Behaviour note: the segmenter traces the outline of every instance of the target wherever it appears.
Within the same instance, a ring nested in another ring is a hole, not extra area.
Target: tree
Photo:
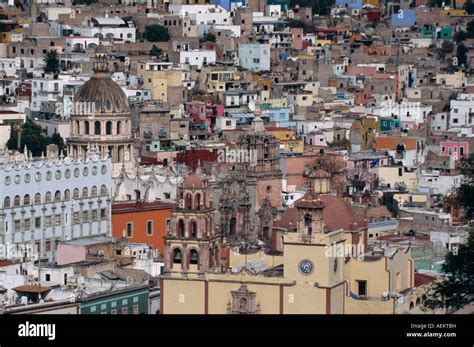
[[[330,12],[331,7],[335,2],[335,0],[290,0],[290,6],[293,7],[298,4],[301,7],[311,7],[314,14],[324,15],[328,15]]]
[[[161,56],[163,52],[161,48],[159,48],[155,45],[153,45],[153,47],[151,49],[149,54],[152,56],[156,57],[157,58]]]
[[[431,290],[423,295],[423,309],[428,310],[433,310],[447,308],[456,310],[461,308],[470,303],[474,297],[474,230],[471,230],[467,244],[460,245],[456,253],[452,252],[448,253],[442,268],[444,276],[433,283]]]
[[[470,14],[474,14],[474,3],[470,0],[465,3],[465,9],[467,13],[467,14],[472,15]]]
[[[216,35],[211,32],[205,32],[201,40],[201,42],[216,42]]]
[[[423,306],[425,310],[445,309],[459,309],[470,303],[474,300],[474,230],[471,229],[467,243],[458,247],[457,251],[448,253],[442,268],[444,275],[438,280],[434,282],[430,291],[424,294],[423,299]],[[467,159],[462,161],[461,166],[461,171],[465,176],[465,182],[457,189],[457,200],[464,209],[469,220],[472,218],[474,206],[474,154]]]
[[[47,73],[58,74],[59,72],[59,61],[58,56],[56,51],[52,50],[51,50],[45,54],[43,59],[45,64],[44,68],[44,72]]]
[[[51,137],[45,136],[42,131],[42,128],[31,120],[28,118],[21,128],[21,141],[19,149],[23,149],[25,145],[32,152],[33,156],[39,156],[46,151],[46,146],[50,144],[54,144],[58,145],[59,150],[63,150],[65,147],[64,141],[59,134],[55,134]],[[13,130],[11,136],[7,143],[7,147],[10,149],[17,149],[18,141],[18,132]]]
[[[457,190],[457,194],[459,202],[464,208],[466,212],[466,217],[470,220],[474,215],[474,154],[471,154],[467,159],[463,159],[460,164],[460,171],[464,176],[464,181],[461,185]]]
[[[467,51],[468,51],[466,47],[463,43],[460,43],[458,46],[456,54],[457,58],[457,66],[461,66],[462,64],[466,65],[467,61]]]
[[[470,21],[467,25],[467,37],[470,38],[474,38],[474,21]]]
[[[151,42],[164,42],[169,41],[170,37],[170,35],[167,28],[163,26],[157,24],[153,24],[151,25],[147,25],[145,28],[144,38],[148,41]]]
[[[462,42],[463,41],[467,38],[467,36],[466,32],[462,31],[458,31],[454,36],[454,40],[458,43]]]

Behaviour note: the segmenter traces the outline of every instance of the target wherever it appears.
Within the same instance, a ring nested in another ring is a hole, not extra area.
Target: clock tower
[[[297,232],[290,232],[284,236],[284,276],[286,279],[326,288],[332,287],[343,281],[344,255],[342,251],[337,252],[344,244],[344,230],[332,230],[324,226],[323,210],[325,206],[319,198],[318,194],[313,190],[308,190],[302,198],[295,202],[295,206],[298,212],[298,222]]]

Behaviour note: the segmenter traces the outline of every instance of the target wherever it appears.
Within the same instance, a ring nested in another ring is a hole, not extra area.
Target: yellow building
[[[466,15],[466,10],[462,9],[441,9],[439,13],[442,15],[460,16],[462,16]]]
[[[197,79],[199,82],[199,88],[206,91],[208,93],[213,93],[228,90],[228,86],[236,81],[240,81],[240,77],[234,69],[230,69],[211,67],[203,67]]]
[[[266,133],[269,133],[276,137],[280,142],[280,148],[290,151],[297,152],[304,152],[304,139],[296,139],[295,130],[294,128],[265,127]]]
[[[172,226],[169,234],[166,238],[167,248],[165,255],[165,272],[161,279],[161,313],[166,314],[325,314],[385,314],[397,312],[396,299],[399,293],[414,286],[414,265],[410,255],[410,248],[388,249],[378,253],[361,251],[354,253],[354,247],[361,247],[341,229],[330,229],[325,226],[323,214],[325,206],[317,193],[311,190],[295,203],[298,216],[296,232],[285,232],[282,238],[283,255],[269,255],[261,251],[243,255],[237,250],[228,250],[228,260],[217,257],[216,251],[225,249],[225,242],[217,246],[214,232],[208,232],[203,226],[212,205],[206,205],[196,210],[197,201],[202,201],[201,183],[197,178],[187,179],[185,194],[194,194],[194,198],[184,199],[190,203],[187,209],[197,223],[196,232],[193,238],[186,237],[193,229],[193,224],[181,223]],[[260,270],[251,264],[267,264],[267,269]]]
[[[143,84],[142,85],[142,89],[149,89],[151,92],[152,99],[164,102],[168,101],[168,92],[170,88],[182,86],[183,71],[173,68],[173,64],[168,62],[138,62],[138,75]]]
[[[375,7],[379,7],[379,0],[364,0],[363,3],[365,5],[371,5]]]
[[[377,167],[375,170],[379,179],[379,185],[384,186],[388,188],[393,188],[400,184],[404,185],[406,190],[411,191],[415,191],[417,188],[417,176],[416,171],[405,171],[404,166],[385,166],[381,167]]]

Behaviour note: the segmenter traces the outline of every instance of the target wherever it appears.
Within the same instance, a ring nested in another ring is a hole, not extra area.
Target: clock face
[[[314,266],[312,262],[309,260],[305,259],[299,262],[299,271],[304,275],[310,275],[314,270]]]

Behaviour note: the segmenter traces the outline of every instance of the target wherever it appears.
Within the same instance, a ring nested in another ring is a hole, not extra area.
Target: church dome
[[[190,175],[184,180],[183,187],[187,189],[198,188],[203,188],[204,186],[203,181],[196,175]]]
[[[119,85],[112,80],[105,72],[96,72],[89,80],[80,87],[74,98],[75,110],[74,108],[76,114],[84,114],[88,115],[95,114],[104,114],[108,115],[113,114],[121,114],[130,113],[130,108],[127,96]]]

